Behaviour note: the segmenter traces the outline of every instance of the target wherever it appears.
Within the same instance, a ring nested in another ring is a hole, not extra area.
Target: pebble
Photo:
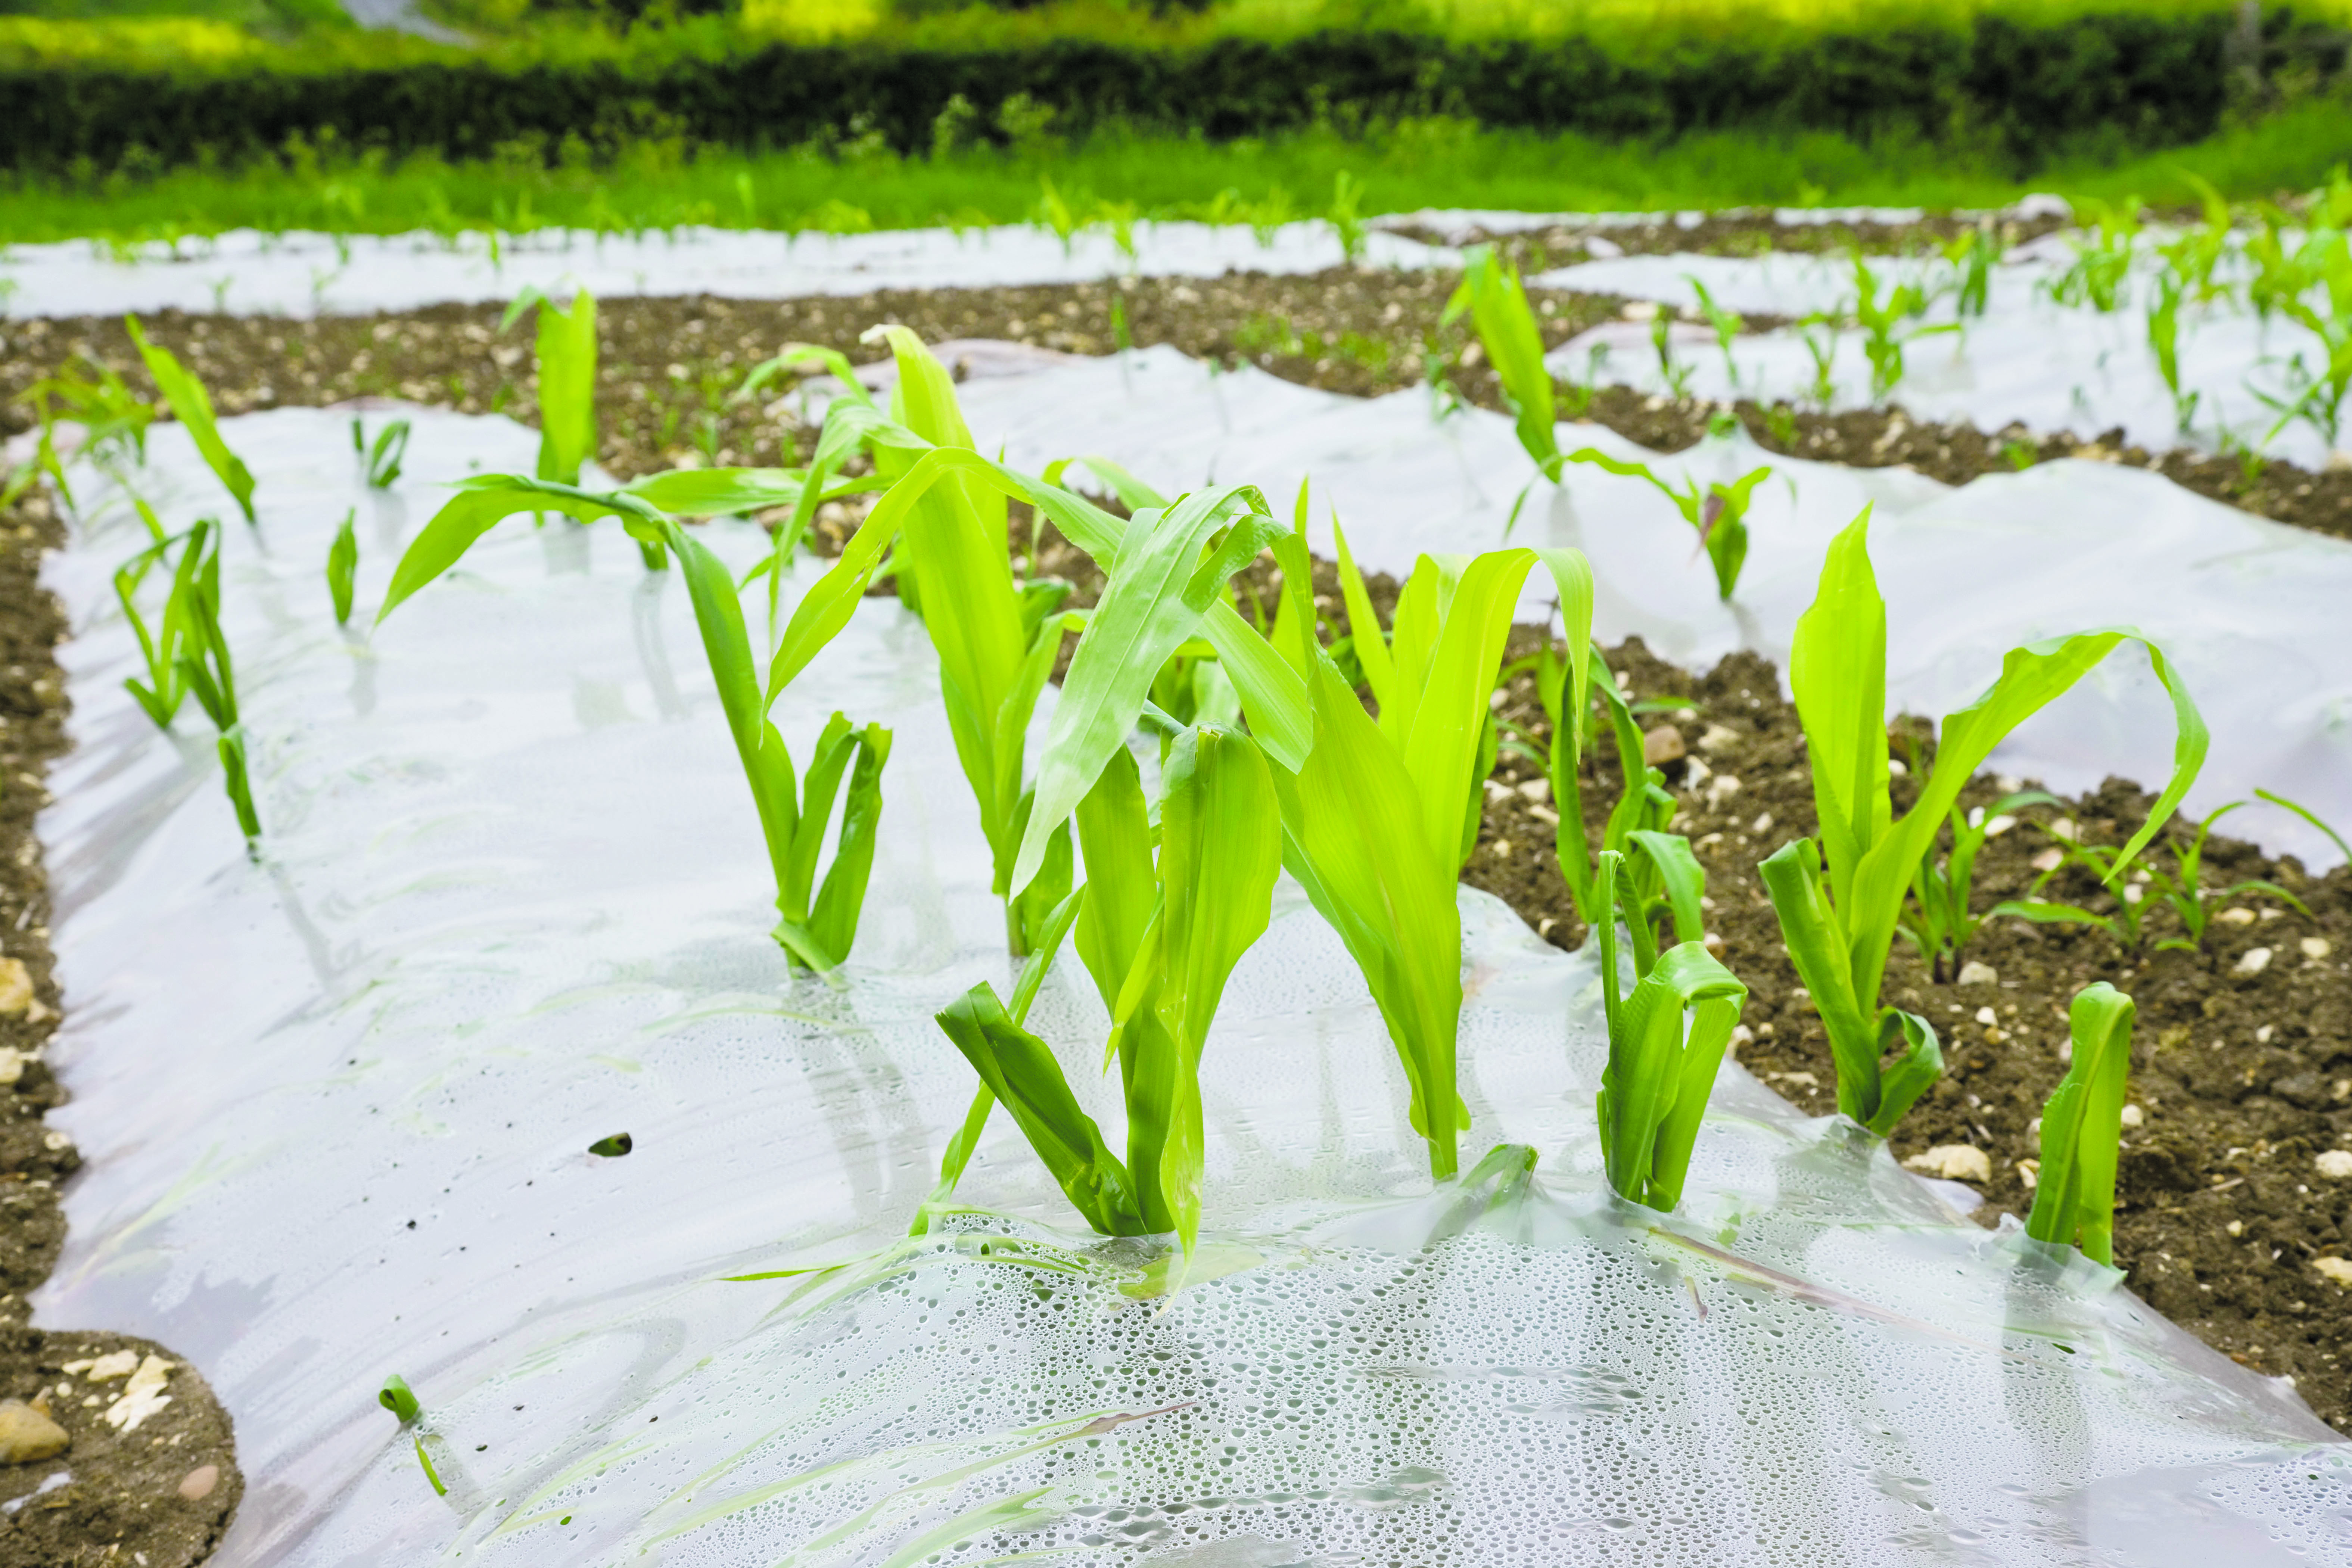
[[[2302,939],[2299,944],[2300,951],[2308,960],[2316,961],[2324,959],[2329,955],[2332,947],[2326,938],[2312,937]]]
[[[70,1435],[54,1420],[18,1399],[0,1400],[0,1464],[18,1464],[51,1458],[66,1451],[70,1443]]]
[[[1906,1168],[1948,1180],[1989,1182],[1991,1175],[1990,1162],[1985,1152],[1969,1144],[1937,1145],[1903,1162]]]
[[[1708,782],[1706,793],[1709,804],[1717,804],[1738,791],[1742,785],[1736,775],[1726,773],[1717,775]]]
[[[2254,923],[2256,917],[2252,910],[2242,908],[2232,908],[2221,911],[2216,918],[2222,922],[2236,925],[2246,925]]]
[[[211,1494],[217,1485],[220,1472],[216,1465],[207,1464],[191,1470],[178,1484],[177,1492],[184,1499],[193,1501],[200,1500]]]
[[[2352,1179],[2352,1150],[2331,1149],[2317,1154],[2315,1164],[2321,1174],[2334,1180]]]
[[[1998,973],[1993,967],[1979,961],[1969,961],[1962,965],[1956,983],[1961,985],[1992,985],[1998,984]]]
[[[2251,976],[2260,974],[2265,971],[2273,955],[2272,949],[2265,947],[2257,947],[2247,950],[2233,965],[2233,973]]]
[[[2063,851],[2053,846],[2033,857],[2029,863],[2032,868],[2037,871],[2046,872],[2053,870],[2063,864],[2064,857]]]
[[[29,973],[21,959],[0,957],[0,1016],[15,1016],[27,1014],[34,1001],[33,984]]]
[[[2326,1279],[2340,1287],[2352,1288],[2352,1260],[2338,1257],[2321,1257],[2313,1261],[2313,1268]]]
[[[1700,750],[1710,754],[1717,753],[1738,746],[1741,737],[1738,731],[1722,724],[1709,723],[1696,742]]]
[[[1540,804],[1549,800],[1551,785],[1549,779],[1540,777],[1521,783],[1517,787],[1518,794],[1529,803]]]
[[[2127,1104],[2122,1108],[2120,1114],[2120,1123],[2122,1127],[2137,1129],[2145,1124],[2145,1112],[2142,1107],[2137,1104]]]
[[[1978,1008],[1974,1016],[1975,1021],[1981,1026],[1992,1026],[1997,1024],[1998,1018],[1992,1008],[1988,1005]]]
[[[1681,760],[1687,755],[1687,749],[1680,731],[1673,724],[1663,724],[1646,733],[1643,743],[1644,761],[1650,765],[1656,766]]]
[[[172,1396],[163,1392],[174,1363],[148,1353],[131,1375],[121,1396],[106,1409],[103,1415],[108,1424],[126,1433],[133,1431],[148,1417],[172,1403]]]

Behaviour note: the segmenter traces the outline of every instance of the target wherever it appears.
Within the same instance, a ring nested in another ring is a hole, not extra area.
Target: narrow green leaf
[[[2069,1013],[2073,1049],[2068,1073],[2047,1104],[2042,1119],[2042,1162],[2026,1232],[2036,1240],[2058,1244],[2074,1242],[2089,1258],[2113,1265],[2113,1217],[2123,1110],[2126,1098],[2136,1007],[2132,998],[2102,981],[2077,994]]]
[[[172,353],[149,342],[136,315],[125,316],[125,328],[172,411],[189,432],[201,455],[236,500],[248,524],[257,521],[252,500],[256,482],[247,468],[228,447],[219,433],[212,404],[201,382],[184,370]]]

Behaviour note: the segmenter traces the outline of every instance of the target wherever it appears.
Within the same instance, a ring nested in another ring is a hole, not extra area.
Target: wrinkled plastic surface
[[[610,234],[553,230],[489,238],[478,233],[338,237],[304,231],[272,236],[253,230],[132,248],[127,258],[94,241],[19,245],[0,253],[0,277],[12,281],[4,313],[20,317],[108,314],[166,309],[302,317],[412,309],[436,303],[509,300],[529,285],[557,292],[583,284],[599,297],[713,295],[739,299],[782,299],[903,289],[1098,282],[1124,274],[1216,277],[1231,269],[1278,274],[1320,271],[1343,262],[1342,246],[1328,223],[1307,220],[1274,226],[1263,243],[1250,227],[1183,222],[1138,222],[1133,257],[1121,252],[1107,227],[1092,226],[1065,243],[1050,230],[1026,225],[840,234],[681,228],[665,233]],[[1454,253],[1384,232],[1368,234],[1364,259],[1378,266],[1443,265]]]
[[[1890,616],[1889,705],[1938,718],[1978,697],[2019,643],[2122,622],[2138,625],[2175,658],[2213,731],[2214,746],[2187,809],[2198,814],[2268,787],[2352,832],[2352,542],[2268,521],[2198,496],[2151,472],[2071,459],[1981,479],[1956,489],[1903,468],[1854,468],[1780,458],[1736,437],[1661,458],[1596,425],[1563,425],[1559,444],[1650,462],[1662,478],[1729,480],[1759,465],[1776,470],[1753,494],[1748,559],[1734,601],[1721,604],[1695,532],[1651,486],[1580,464],[1528,494],[1510,540],[1582,547],[1598,576],[1597,630],[1607,640],[1638,633],[1661,656],[1697,668],[1744,647],[1783,663],[1796,618],[1812,600],[1828,541],[1868,505],[1874,508],[1871,550]],[[1031,467],[1077,452],[1106,453],[1167,491],[1245,479],[1262,485],[1284,517],[1303,478],[1314,483],[1310,534],[1327,555],[1335,506],[1360,564],[1402,574],[1421,551],[1487,549],[1504,543],[1515,500],[1536,471],[1502,416],[1467,408],[1439,421],[1417,388],[1368,401],[1305,388],[1252,370],[1217,374],[1170,349],[1155,349],[965,387],[962,399],[978,442]],[[2122,649],[1996,752],[1995,766],[2074,793],[2114,774],[2158,788],[2172,763],[2171,710],[2141,654]],[[2324,837],[2284,812],[2264,806],[2233,815],[2229,828],[2323,870],[2343,858]],[[1535,572],[1520,610],[1529,619],[1547,614],[1549,579]]]
[[[71,1236],[38,1321],[154,1334],[200,1365],[234,1414],[249,1488],[221,1563],[975,1563],[1060,1548],[1109,1564],[2352,1563],[2346,1450],[2286,1393],[2189,1342],[2085,1265],[2071,1271],[1963,1221],[1885,1156],[1726,1068],[1681,1215],[1669,1223],[1603,1198],[1590,1107],[1601,1059],[1590,963],[1548,948],[1489,898],[1465,891],[1467,1153],[1509,1139],[1541,1152],[1536,1184],[1431,1193],[1378,1016],[1334,935],[1291,897],[1234,976],[1207,1055],[1208,1228],[1194,1280],[1168,1297],[1164,1253],[1086,1237],[1000,1116],[964,1184],[978,1212],[913,1245],[902,1238],[972,1081],[928,1015],[977,979],[1008,979],[975,812],[950,757],[928,641],[893,603],[874,603],[777,706],[783,734],[803,746],[835,705],[897,730],[873,896],[842,987],[787,976],[751,815],[677,582],[647,574],[613,525],[507,524],[368,640],[333,627],[321,565],[344,508],[359,508],[362,619],[441,482],[530,459],[534,437],[506,421],[417,411],[406,479],[388,496],[363,491],[338,416],[283,410],[223,426],[259,478],[260,528],[230,527],[224,589],[267,838],[248,860],[199,735],[160,736],[119,688],[135,653],[106,584],[137,527],[110,507],[48,570],[78,634],[66,647],[75,741],[43,817],[67,1021],[51,1051],[74,1100],[56,1114],[89,1162],[67,1194]],[[1066,964],[1032,1015],[1116,1139],[1092,986]],[[143,484],[175,525],[221,500],[176,427],[158,427]],[[423,1429],[400,1433],[373,1394],[396,1371],[425,1403]],[[717,524],[712,545],[746,565],[757,534]],[[586,1146],[626,1130],[633,1152],[603,1160]]]
[[[2143,259],[2124,286],[2118,310],[2057,305],[2047,291],[2073,262],[2074,236],[2053,235],[2016,250],[1990,273],[1988,311],[1964,319],[1965,332],[1921,336],[1905,345],[1903,375],[1886,396],[1916,420],[1962,421],[1990,432],[2018,423],[2036,433],[2071,431],[2087,441],[2120,426],[2127,441],[2158,451],[2186,445],[2215,449],[2223,438],[2316,469],[2332,450],[2324,429],[2305,419],[2280,425],[2279,399],[2292,404],[2290,362],[2299,355],[2307,373],[2324,372],[2328,353],[2311,331],[2277,313],[2264,320],[2235,301],[2179,307],[2178,371],[2181,391],[2200,395],[2185,431],[2148,339],[2148,309],[2156,297],[2156,265]],[[1755,258],[1679,255],[1627,256],[1581,264],[1532,277],[1529,283],[1697,307],[1696,279],[1723,310],[1789,319],[1818,311],[1848,317],[1858,295],[1852,263],[1847,258],[1785,253]],[[1817,372],[1801,325],[1737,338],[1727,363],[1707,326],[1685,321],[1675,326],[1672,349],[1696,397],[1811,405]],[[1665,387],[1648,323],[1618,321],[1584,331],[1547,356],[1556,374],[1657,391]],[[1896,337],[1955,321],[1955,268],[1937,258],[1868,258],[1882,304],[1897,282],[1916,283],[1937,296],[1921,317],[1900,323]],[[1834,342],[1831,407],[1857,409],[1876,404],[1864,332],[1813,329]],[[2242,281],[2243,266],[2231,259],[2218,269],[2221,278]],[[2315,290],[2314,304],[2326,314],[2325,291]]]

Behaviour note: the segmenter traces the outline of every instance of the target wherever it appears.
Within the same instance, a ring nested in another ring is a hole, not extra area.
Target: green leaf
[[[475,475],[457,483],[457,493],[436,512],[408,547],[397,566],[377,617],[379,625],[405,599],[455,566],[469,548],[500,521],[524,513],[559,513],[586,523],[615,514],[637,535],[658,537],[663,514],[645,500],[621,492],[593,493],[572,485],[512,474]]]
[[[1465,251],[1464,279],[1445,308],[1443,321],[1450,321],[1467,308],[1515,417],[1515,428],[1524,448],[1549,477],[1558,478],[1559,461],[1552,377],[1544,363],[1541,332],[1527,301],[1517,267],[1501,262],[1493,247],[1481,245]]]
[[[1836,1068],[1838,1106],[1841,1112],[1866,1125],[1879,1110],[1878,1037],[1875,1027],[1854,992],[1845,941],[1824,891],[1818,852],[1811,839],[1791,841],[1759,865],[1759,877],[1773,905],[1791,962],[1822,1018]]]
[[[1816,598],[1795,626],[1790,662],[1790,683],[1801,714],[1811,769],[1822,857],[1827,863],[1835,907],[1840,912],[1853,910],[1853,881],[1863,857],[1886,835],[1891,816],[1885,717],[1885,611],[1867,552],[1868,507],[1829,546]],[[1865,1006],[1875,1001],[1875,985],[1856,989]]]
[[[1050,1047],[1011,1020],[991,987],[982,982],[936,1016],[937,1022],[974,1068],[995,1099],[1004,1104],[1042,1162],[1076,1208],[1098,1232],[1108,1235],[1147,1235],[1128,1172],[1102,1141],[1098,1128],[1078,1105]]]
[[[1208,608],[1223,599],[1230,577],[1285,531],[1255,487],[1238,486],[1187,496],[1165,514],[1139,513],[1110,567],[1109,584],[1082,635],[1055,709],[1036,784],[1037,800],[1013,868],[1012,887],[1024,887],[1042,862],[1046,836],[1066,820],[1104,764],[1134,730],[1157,671],[1181,644],[1200,632]]]
[[[1706,1101],[1747,993],[1744,985],[1698,942],[1685,942],[1667,950],[1636,985],[1610,1026],[1610,1057],[1596,1103],[1609,1182],[1618,1194],[1654,1208],[1668,1212],[1678,1203]]]
[[[1925,1017],[1889,1007],[1882,1011],[1879,1021],[1881,1056],[1889,1044],[1900,1045],[1902,1052],[1892,1067],[1880,1070],[1877,1106],[1864,1125],[1884,1138],[1923,1094],[1931,1089],[1943,1073],[1943,1061],[1936,1031]]]
[[[701,517],[722,516],[798,504],[807,478],[803,470],[748,468],[674,469],[639,478],[622,487],[623,493],[634,495],[669,515]]]
[[[503,331],[528,308],[537,306],[536,363],[541,440],[535,470],[536,478],[576,486],[583,464],[595,456],[598,441],[594,398],[598,351],[595,300],[586,289],[578,289],[569,310],[559,309],[545,293],[534,287],[526,289],[510,305],[500,325]]]
[[[355,530],[355,509],[350,509],[340,527],[328,556],[327,577],[338,625],[348,624],[352,613],[358,554]]]
[[[2136,1008],[2132,998],[2102,981],[2077,994],[2069,1011],[2073,1050],[2068,1073],[2046,1105],[2042,1124],[2042,1160],[2026,1232],[2036,1240],[2054,1244],[2075,1243],[2086,1256],[2102,1264],[2113,1264],[2113,1217],[2123,1110],[2126,1098]]]
[[[228,447],[219,433],[212,404],[201,382],[184,370],[172,353],[149,342],[136,315],[125,317],[125,328],[173,412],[189,432],[201,455],[236,500],[248,524],[257,521],[252,500],[256,482],[247,468]]]

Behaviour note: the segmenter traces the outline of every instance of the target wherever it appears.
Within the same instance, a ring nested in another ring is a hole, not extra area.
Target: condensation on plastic
[[[301,231],[275,236],[251,230],[134,248],[127,258],[94,241],[10,246],[0,257],[0,277],[14,284],[0,305],[14,317],[96,315],[168,309],[299,317],[405,310],[438,303],[509,300],[529,285],[557,292],[583,284],[599,297],[709,295],[758,300],[870,293],[878,290],[1099,282],[1117,276],[1213,277],[1233,270],[1281,274],[1317,272],[1343,263],[1341,243],[1328,223],[1305,220],[1273,227],[1263,243],[1247,226],[1138,222],[1132,258],[1098,226],[1063,241],[1049,230],[1027,225],[838,234],[682,228],[664,233],[609,234],[550,229],[491,240],[479,233],[339,237]],[[1454,253],[1378,230],[1366,236],[1365,261],[1377,266],[1423,267],[1453,263]]]
[[[2061,460],[1953,489],[1903,468],[1857,468],[1780,458],[1737,436],[1661,458],[1596,425],[1567,425],[1559,442],[1648,461],[1665,479],[1727,479],[1768,463],[1776,473],[1753,493],[1750,552],[1735,601],[1722,605],[1692,530],[1647,484],[1571,463],[1559,488],[1538,483],[1509,537],[1516,543],[1578,545],[1591,557],[1599,581],[1596,626],[1607,640],[1638,633],[1661,656],[1699,668],[1740,647],[1784,662],[1795,620],[1811,601],[1829,539],[1870,505],[1872,552],[1890,615],[1889,700],[1895,710],[1938,717],[1977,698],[2017,644],[2104,626],[2134,623],[2158,640],[2184,673],[2215,738],[2189,809],[2200,813],[2268,787],[2352,832],[2352,542],[2270,522],[2197,496],[2154,473],[2088,461]],[[1515,500],[1535,472],[1504,416],[1470,408],[1433,421],[1429,396],[1418,388],[1368,401],[1298,386],[1253,370],[1219,374],[1165,348],[965,386],[961,397],[978,442],[1024,466],[1086,451],[1114,457],[1164,490],[1245,479],[1263,485],[1285,517],[1302,478],[1313,480],[1311,537],[1328,554],[1333,507],[1365,569],[1407,572],[1420,551],[1489,549],[1504,542]],[[1997,751],[1996,766],[2070,792],[2095,788],[2111,773],[2157,787],[2171,767],[2171,710],[2141,654],[2124,648]],[[2323,870],[2343,858],[2324,837],[2284,811],[2264,805],[2231,816],[2229,828]],[[1540,569],[1530,575],[1521,614],[1545,615],[1552,585]]]
[[[2276,431],[2280,411],[2262,400],[2287,396],[2286,365],[2298,353],[2310,372],[2324,370],[2327,353],[2309,331],[2277,312],[2263,320],[2236,301],[2179,306],[2178,348],[2180,387],[2201,395],[2185,436],[2147,336],[2147,308],[2155,298],[2157,271],[2145,262],[2135,268],[2115,312],[2054,303],[2047,289],[2072,263],[2074,237],[2054,234],[2019,248],[1991,272],[1987,313],[1965,319],[1965,331],[1922,337],[1906,345],[1903,377],[1889,395],[1912,419],[1969,422],[1990,432],[2017,423],[2039,433],[2071,431],[2086,440],[2120,426],[2128,441],[2157,451],[2190,444],[2214,448],[2225,429],[2233,441],[2316,469],[2330,458],[2325,433],[2301,420]],[[1852,261],[1833,256],[1781,254],[1755,258],[1650,254],[1597,260],[1540,274],[1529,283],[1696,307],[1696,279],[1723,310],[1794,319],[1817,310],[1849,316],[1857,294]],[[1710,328],[1686,321],[1675,327],[1672,352],[1689,375],[1688,393],[1706,399],[1756,398],[1809,406],[1817,373],[1801,325],[1737,338],[1728,366]],[[1648,323],[1619,321],[1584,331],[1547,356],[1557,374],[1659,391],[1664,384]],[[1914,281],[1942,292],[1924,315],[1901,330],[1954,322],[1953,267],[1940,260],[1870,258],[1882,297],[1895,281]],[[1815,328],[1816,336],[1834,336],[1833,408],[1872,406],[1872,373],[1858,328],[1832,333]],[[2219,275],[2236,278],[2243,268],[2225,262]]]
[[[613,525],[507,523],[370,637],[333,626],[321,566],[337,521],[357,508],[362,620],[442,484],[531,459],[532,437],[509,422],[420,410],[400,486],[367,493],[338,415],[289,410],[229,420],[224,433],[259,476],[260,527],[229,523],[224,588],[267,838],[248,860],[199,731],[159,735],[120,689],[137,655],[107,578],[142,538],[118,501],[100,501],[46,575],[68,609],[73,739],[43,817],[67,1021],[51,1051],[73,1100],[55,1115],[83,1150],[64,1260],[36,1302],[40,1322],[151,1333],[199,1365],[234,1414],[248,1488],[222,1564],[976,1563],[1061,1548],[1097,1564],[2342,1563],[2352,1561],[2347,1449],[2282,1387],[2205,1351],[2092,1269],[1971,1226],[1887,1157],[1725,1068],[1682,1215],[1670,1223],[1604,1199],[1590,1106],[1601,1061],[1593,969],[1467,891],[1463,1069],[1470,1157],[1506,1139],[1540,1151],[1539,1183],[1475,1222],[1427,1182],[1393,1056],[1344,949],[1292,893],[1234,976],[1206,1058],[1209,1224],[1194,1280],[1155,1296],[1148,1245],[1086,1237],[1001,1115],[963,1186],[977,1212],[909,1249],[902,1237],[973,1084],[928,1016],[976,980],[1008,981],[975,812],[952,759],[927,639],[892,601],[874,602],[778,704],[782,732],[803,745],[835,705],[896,730],[874,889],[843,985],[787,975],[751,813],[677,581],[647,574]],[[1116,1141],[1093,989],[1066,960],[1032,1016]],[[177,426],[158,427],[140,484],[175,527],[225,500]],[[397,1371],[425,1403],[422,1430],[400,1432],[373,1391]],[[758,557],[756,531],[721,523],[707,536],[739,568]],[[625,1130],[635,1151],[604,1160],[587,1145]]]

